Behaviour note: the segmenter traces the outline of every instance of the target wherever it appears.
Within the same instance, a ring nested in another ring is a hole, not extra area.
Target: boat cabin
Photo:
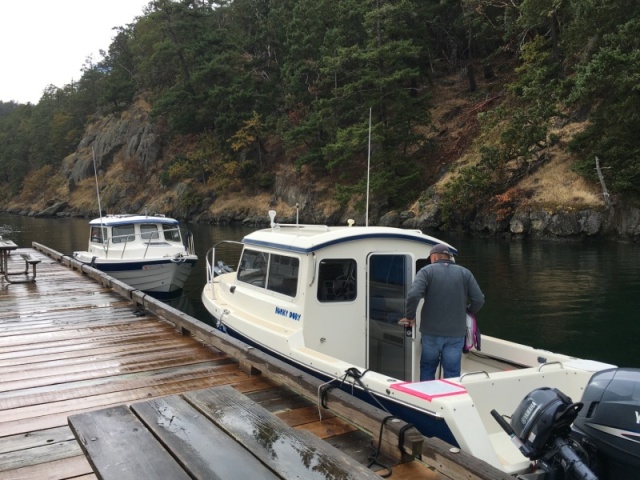
[[[220,290],[234,296],[232,303],[256,318],[247,328],[264,329],[263,334],[257,331],[249,337],[256,339],[278,336],[289,346],[284,351],[304,347],[355,365],[363,369],[371,369],[396,379],[415,380],[419,379],[418,361],[420,354],[420,342],[411,342],[411,329],[407,340],[405,328],[397,323],[404,315],[405,298],[416,272],[428,263],[431,246],[441,242],[420,232],[380,227],[331,227],[303,225],[279,226],[255,232],[242,239],[244,246],[233,283],[234,287]]]
[[[148,256],[158,256],[158,249],[176,247],[184,249],[182,236],[180,230],[179,221],[161,216],[127,215],[109,215],[90,221],[90,230],[88,252],[104,258],[144,258]]]

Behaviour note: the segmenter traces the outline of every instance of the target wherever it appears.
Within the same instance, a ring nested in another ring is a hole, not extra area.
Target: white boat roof
[[[90,225],[97,225],[110,226],[126,224],[147,223],[152,223],[176,225],[179,224],[178,220],[172,218],[156,215],[146,215],[124,214],[119,214],[117,215],[108,215],[94,219],[89,222]]]
[[[353,226],[331,227],[319,225],[288,225],[277,225],[273,228],[262,229],[247,235],[242,239],[244,244],[276,249],[300,253],[310,253],[333,245],[367,239],[390,239],[420,243],[430,246],[442,243],[448,245],[453,254],[457,254],[457,250],[450,245],[434,237],[424,234],[419,230],[409,230],[392,227],[370,226]]]

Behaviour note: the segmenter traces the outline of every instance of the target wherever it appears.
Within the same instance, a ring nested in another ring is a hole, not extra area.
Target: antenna
[[[371,125],[372,109],[370,106],[369,119],[369,127],[368,150],[367,174],[366,202],[365,225],[366,228],[368,225],[369,203],[369,197],[370,175],[370,168],[371,146]]]
[[[94,171],[96,186],[98,206],[99,210],[100,222],[100,232],[104,247],[104,239],[105,233],[103,223],[102,211],[101,206],[101,201],[100,197],[98,180],[97,171],[96,161],[94,148],[92,145],[92,154],[94,167]]]
[[[96,184],[97,198],[100,218],[102,219],[102,213],[100,200],[99,186],[98,182],[97,169],[96,163],[95,152],[93,146],[92,147],[92,154],[93,158],[94,170]]]

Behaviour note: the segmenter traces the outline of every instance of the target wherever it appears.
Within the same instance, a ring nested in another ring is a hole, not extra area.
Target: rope
[[[378,446],[375,448],[372,441],[371,445],[373,452],[369,456],[369,462],[367,466],[369,468],[374,465],[377,465],[387,470],[387,474],[379,474],[382,478],[386,478],[392,475],[392,469],[390,466],[383,464],[378,461],[378,458],[380,454],[380,449],[382,441],[383,430],[386,425],[387,421],[397,417],[391,415],[386,416],[381,423],[379,435]]]
[[[323,384],[318,387],[318,411],[320,419],[322,420],[322,414],[321,407],[327,410],[326,400],[328,392],[338,387],[342,389],[348,376],[353,379],[352,386],[359,385],[375,402],[384,411],[389,414],[381,423],[377,449],[371,441],[372,452],[369,456],[368,469],[375,464],[387,470],[386,474],[379,474],[382,478],[386,478],[392,475],[392,467],[378,462],[382,440],[383,431],[387,423],[390,419],[397,418],[389,412],[387,408],[382,404],[361,380],[369,370],[361,372],[355,367],[351,367],[347,369],[342,377],[335,378]],[[415,426],[407,422],[400,430],[398,434],[398,449],[405,454],[404,445],[405,431]],[[335,380],[339,381],[339,385],[334,384]]]

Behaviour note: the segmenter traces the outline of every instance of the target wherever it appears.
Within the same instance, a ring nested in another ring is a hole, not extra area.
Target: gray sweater
[[[421,314],[419,331],[426,335],[460,337],[466,334],[466,311],[477,313],[484,304],[484,295],[473,275],[469,270],[448,260],[438,260],[437,262],[427,265],[418,272],[412,285],[409,290],[406,301],[406,317],[413,320],[416,316],[416,312],[420,299],[425,299]]]

